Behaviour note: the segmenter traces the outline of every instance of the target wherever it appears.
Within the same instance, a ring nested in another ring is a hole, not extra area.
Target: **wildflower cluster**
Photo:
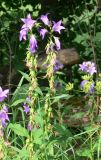
[[[94,82],[93,77],[94,73],[97,73],[96,66],[95,68],[95,63],[89,61],[88,62],[84,62],[78,66],[80,66],[80,71],[81,69],[84,73],[88,73],[86,74],[88,75],[82,76],[83,81],[82,81],[80,86],[82,90],[86,93],[92,93],[90,94],[94,93],[95,90],[96,94],[97,94],[101,93],[101,80],[96,80],[96,82]],[[100,77],[100,76],[101,75],[97,76]]]
[[[4,127],[6,126],[6,121],[9,121],[8,112],[8,108],[5,106],[2,107],[4,108],[0,110],[0,120],[3,128]]]
[[[6,97],[7,99],[7,96],[9,92],[9,90],[8,89],[4,90],[0,87],[0,101],[1,103],[0,108],[1,106],[0,115],[0,124],[1,122],[0,126],[1,124],[3,128],[4,127],[6,126],[6,121],[9,121],[8,112],[8,108],[4,105],[6,104],[2,104],[4,101]]]
[[[36,28],[39,33],[39,34],[42,38],[43,39],[45,38],[46,34],[50,34],[52,37],[52,44],[51,42],[52,48],[55,47],[56,47],[57,50],[60,50],[61,46],[60,42],[58,37],[54,36],[53,37],[53,32],[58,32],[60,34],[62,29],[66,29],[60,24],[62,23],[61,20],[57,22],[51,21],[48,19],[48,14],[42,15],[41,16],[38,20],[33,20],[30,14],[29,15],[28,13],[27,18],[23,18],[21,19],[24,24],[22,25],[19,38],[21,40],[19,41],[26,40],[27,38],[27,36],[30,31],[30,40],[29,49],[31,53],[35,53],[37,48],[38,48],[38,43],[36,37],[36,35],[32,33],[33,26],[35,28]],[[43,28],[41,25],[43,25],[44,23],[44,27],[47,26],[45,27],[47,28]],[[41,24],[40,21],[42,22],[43,24]]]
[[[86,62],[81,63],[83,64],[79,64],[79,66],[80,68],[78,69],[87,75],[82,76],[82,80],[83,79],[80,85],[80,88],[86,93],[88,93],[93,94],[94,92],[94,88],[95,84],[93,78],[94,73],[98,72],[97,71],[95,65],[96,64],[90,61]],[[73,89],[73,84],[72,83],[68,83],[66,87],[66,91],[67,89],[68,91]]]
[[[51,110],[50,98],[52,95],[52,93],[55,93],[55,80],[54,73],[58,70],[62,68],[63,68],[63,66],[56,58],[57,50],[60,50],[61,48],[61,44],[59,38],[59,37],[53,35],[56,33],[61,33],[61,29],[62,30],[66,28],[62,26],[62,22],[61,20],[57,22],[53,21],[50,21],[48,17],[49,14],[41,15],[37,20],[33,20],[30,14],[28,14],[26,18],[23,18],[21,19],[24,24],[22,25],[19,38],[21,42],[22,40],[26,41],[28,38],[29,42],[29,45],[27,54],[26,59],[26,64],[29,69],[30,83],[30,85],[28,93],[28,97],[23,105],[24,112],[28,115],[29,115],[28,130],[31,131],[32,131],[33,127],[38,125],[34,118],[37,112],[37,108],[36,108],[39,95],[37,91],[38,89],[39,91],[39,86],[37,78],[37,72],[38,56],[39,55],[35,54],[38,48],[39,44],[38,39],[37,37],[41,36],[42,40],[44,40],[46,36],[48,36],[47,41],[48,41],[45,48],[47,56],[46,61],[43,63],[47,66],[46,75],[45,77],[48,79],[49,83],[50,90],[46,93],[45,98],[44,106],[43,110],[44,128],[44,133],[47,133],[47,130],[49,130],[50,122],[50,117],[52,109]],[[32,147],[30,148],[29,149],[29,145],[32,141],[32,136],[26,140],[26,144],[27,148],[30,152],[31,157],[33,155],[33,151]],[[34,29],[38,31],[34,33]],[[39,33],[37,35],[35,33]]]
[[[81,70],[86,73],[90,73],[88,74],[92,75],[97,72],[96,70],[95,63],[89,61],[87,62],[83,62],[83,63],[78,66],[80,66],[80,70]]]
[[[5,105],[4,100],[7,98],[9,91],[8,89],[4,90],[0,87],[0,153],[2,153],[2,156],[0,157],[3,157],[5,153],[4,152],[6,145],[5,146],[5,141],[3,135],[4,135],[3,130],[6,126],[6,122],[9,121],[8,110],[7,106]]]
[[[95,65],[95,63],[89,61],[87,62],[83,62],[83,63],[78,66],[80,66],[80,70],[81,70],[85,73],[87,73],[87,75],[83,76],[82,77],[83,80],[80,85],[81,89],[86,93],[92,93],[90,94],[94,93],[94,88],[95,84],[93,78],[94,73],[98,72],[97,71]]]

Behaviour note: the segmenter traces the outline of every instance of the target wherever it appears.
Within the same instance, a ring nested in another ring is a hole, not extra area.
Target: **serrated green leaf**
[[[19,124],[14,124],[10,123],[8,127],[9,128],[16,134],[23,137],[28,137],[28,133],[27,129],[26,129]]]

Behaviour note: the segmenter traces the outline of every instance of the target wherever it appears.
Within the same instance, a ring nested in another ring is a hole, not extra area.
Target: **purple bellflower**
[[[20,19],[24,22],[24,26],[23,24],[22,29],[25,29],[26,28],[31,30],[36,21],[37,20],[32,20],[30,13],[29,15],[28,13],[27,18],[24,18]]]
[[[23,18],[21,19],[24,23],[21,29],[20,33],[19,40],[22,41],[22,39],[26,40],[26,37],[29,29],[30,31],[36,22],[36,20],[32,20],[30,13],[29,15],[28,13],[27,18]]]
[[[39,29],[40,35],[40,37],[41,35],[43,40],[45,36],[48,31],[45,29]]]
[[[22,39],[26,40],[27,32],[28,34],[28,30],[29,29],[25,28],[21,30],[20,33],[19,40],[22,41]]]
[[[27,115],[30,111],[30,110],[29,106],[25,103],[24,102],[23,109],[24,107],[24,111]]]
[[[79,64],[80,70],[85,71],[86,71],[86,62],[81,63],[83,64]]]
[[[90,86],[89,91],[90,93],[94,93],[94,82],[92,82]],[[87,82],[88,83],[90,82],[86,80],[85,80],[83,80],[80,85],[81,88],[83,89]]]
[[[94,83],[92,83],[90,87],[90,93],[94,93]]]
[[[90,75],[92,75],[97,72],[95,67],[95,63],[89,61],[87,62],[83,62],[83,63],[78,66],[80,66],[80,70],[84,71],[85,72],[90,73]]]
[[[9,90],[7,89],[3,91],[1,87],[0,88],[0,102],[4,101],[4,100],[7,96],[9,92]]]
[[[60,35],[60,31],[63,29],[65,29],[65,27],[61,26],[61,22],[62,24],[61,20],[57,22],[53,22],[53,28],[52,26],[53,31],[58,32]]]
[[[31,100],[28,96],[26,99],[26,103],[25,101],[23,105],[24,111],[27,115],[30,111],[29,102],[30,104]]]
[[[54,70],[55,72],[58,71],[58,70],[63,68],[63,64],[61,63],[57,60],[56,61],[54,66]]]
[[[60,42],[58,37],[54,37],[54,40],[56,45],[56,49],[59,50],[60,50],[61,46]]]
[[[49,14],[44,14],[46,15],[41,15],[41,18],[40,18],[45,25],[49,25],[49,20],[47,15]]]
[[[5,105],[2,110],[0,112],[0,120],[3,128],[4,127],[6,126],[6,121],[9,121],[8,113],[8,109]]]
[[[87,80],[83,80],[80,85],[81,88],[84,88],[84,86],[88,81]]]
[[[37,41],[34,35],[32,34],[30,37],[30,51],[31,53],[35,53],[37,48],[38,48]]]

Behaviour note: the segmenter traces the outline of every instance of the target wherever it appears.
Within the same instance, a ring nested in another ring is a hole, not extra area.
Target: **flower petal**
[[[48,13],[44,15],[41,15],[41,18],[40,18],[45,25],[49,25],[49,20],[47,14],[48,16]]]
[[[56,46],[56,49],[59,50],[60,50],[61,46],[60,42],[58,37],[54,37],[55,42]]]

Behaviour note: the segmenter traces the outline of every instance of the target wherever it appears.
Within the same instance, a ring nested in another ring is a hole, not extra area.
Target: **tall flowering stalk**
[[[6,126],[6,122],[9,121],[8,113],[8,109],[5,104],[4,102],[5,98],[7,98],[9,91],[8,89],[4,90],[0,87],[0,152],[2,159],[3,159],[7,150],[7,146],[5,144],[4,136],[3,135],[3,131]]]
[[[19,39],[25,41],[27,38],[28,36],[29,40],[29,44],[28,51],[26,57],[26,65],[29,69],[30,81],[30,85],[28,95],[30,102],[29,104],[25,103],[23,107],[24,107],[24,112],[27,114],[29,114],[29,120],[28,127],[29,131],[33,131],[32,130],[36,124],[35,123],[34,117],[35,115],[35,110],[37,102],[38,96],[37,90],[39,87],[37,77],[37,67],[38,61],[37,63],[38,54],[37,56],[36,51],[38,48],[38,42],[36,36],[33,32],[33,27],[36,28],[42,38],[43,41],[46,35],[47,37],[48,35],[48,42],[45,49],[46,49],[46,52],[47,56],[45,64],[47,65],[46,76],[49,82],[49,91],[46,93],[45,98],[45,103],[43,111],[44,113],[44,133],[46,133],[47,134],[50,130],[51,126],[50,122],[51,110],[51,104],[50,99],[55,93],[55,73],[57,70],[57,69],[61,68],[61,64],[58,63],[56,59],[57,50],[60,50],[61,46],[60,42],[58,37],[54,36],[55,31],[56,32],[60,34],[61,30],[66,28],[64,28],[61,24],[61,21],[57,22],[51,21],[48,19],[48,14],[44,15],[42,15],[38,21],[32,19],[30,14],[28,14],[26,18],[21,19],[24,24],[23,25],[21,28],[20,35]],[[32,159],[34,153],[32,139],[32,134],[26,141],[26,146],[28,149],[30,153],[30,159]],[[31,132],[30,132],[31,134],[33,133]]]
[[[47,67],[46,76],[49,82],[49,88],[50,88],[47,94],[46,93],[46,98],[44,108],[44,117],[45,121],[44,121],[45,123],[44,125],[45,129],[44,127],[45,131],[45,135],[46,134],[51,130],[51,127],[50,118],[52,110],[50,101],[51,97],[55,94],[55,81],[54,68],[56,61],[56,52],[54,52],[52,47],[53,43],[50,39],[50,42],[47,44],[46,49],[47,57],[46,61]]]
[[[30,130],[31,132],[35,125],[34,117],[35,115],[35,109],[37,101],[37,99],[38,95],[36,91],[38,86],[37,77],[37,55],[35,53],[38,47],[38,46],[35,34],[33,34],[32,29],[33,27],[37,27],[35,26],[37,22],[31,18],[31,17],[30,13],[28,16],[27,14],[27,18],[21,19],[24,23],[21,29],[20,34],[20,40],[24,39],[25,40],[27,39],[28,33],[30,34],[29,41],[29,45],[26,57],[26,66],[28,67],[29,71],[30,81],[30,85],[28,93],[28,96],[30,100],[28,105],[25,103],[23,107],[24,107],[24,112],[27,114],[29,114],[29,119],[28,128],[29,132]],[[30,159],[32,159],[34,151],[33,149],[33,145],[31,145],[32,143],[32,135],[26,140],[26,146],[29,151],[30,155]],[[30,133],[31,135],[32,133],[32,132]]]
[[[51,128],[50,119],[52,110],[51,106],[51,102],[50,101],[51,97],[55,94],[55,74],[56,68],[59,68],[60,66],[61,65],[57,63],[56,54],[57,54],[57,50],[60,50],[61,49],[61,45],[59,39],[59,38],[54,36],[54,32],[58,32],[60,35],[60,31],[63,29],[66,29],[61,25],[61,21],[57,22],[51,21],[48,19],[48,14],[44,15],[43,16],[42,14],[41,19],[44,24],[44,25],[48,26],[48,30],[47,32],[45,28],[42,33],[42,29],[40,33],[42,36],[43,39],[44,37],[45,36],[43,35],[48,34],[48,42],[46,46],[46,50],[47,58],[45,64],[46,62],[47,66],[46,76],[49,82],[49,88],[50,88],[47,94],[46,93],[46,97],[44,109],[44,115],[45,121],[44,119],[45,125],[45,133],[47,134],[48,130],[49,132]],[[58,65],[59,67],[56,66]]]
[[[38,95],[36,91],[38,86],[37,77],[37,55],[31,54],[31,52],[27,52],[26,65],[27,65],[29,69],[30,83],[29,91],[28,96],[30,98],[30,102],[29,117],[28,130],[31,131],[32,131],[32,130],[36,124],[35,123],[34,118],[35,114],[35,110],[37,101]],[[34,151],[33,149],[33,145],[30,144],[34,144],[32,142],[32,135],[27,139],[26,147],[28,148],[30,155],[30,159],[32,159]],[[30,133],[32,134],[32,132]]]

